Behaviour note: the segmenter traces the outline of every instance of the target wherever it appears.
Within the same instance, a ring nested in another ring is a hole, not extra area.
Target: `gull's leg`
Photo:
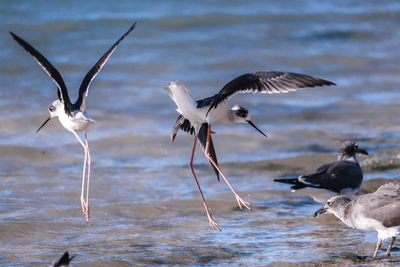
[[[88,222],[90,217],[89,208],[89,195],[90,179],[91,163],[91,159],[89,147],[87,137],[86,131],[84,135],[85,139],[86,149],[87,149],[88,165],[87,184],[86,190],[87,188],[86,197],[86,218]]]
[[[207,138],[206,142],[205,155],[218,171],[221,175],[230,188],[234,194],[236,198],[238,204],[240,208],[241,209],[242,209],[242,205],[246,207],[247,209],[251,210],[251,204],[245,201],[241,198],[233,187],[225,176],[222,172],[218,166],[213,160],[209,153],[209,147],[211,131],[211,124],[208,124]]]
[[[197,133],[194,138],[193,148],[189,165],[189,169],[190,169],[194,178],[199,191],[208,217],[210,225],[214,231],[215,228],[216,229],[221,230],[218,225],[213,219],[207,205],[200,186],[193,168],[193,163],[195,148],[196,147]]]
[[[86,171],[86,167],[88,151],[86,146],[81,139],[78,134],[74,131],[72,131],[72,132],[80,143],[84,149],[85,156],[84,157],[83,172],[82,176],[82,180],[81,199],[82,210],[85,215],[87,211],[86,208],[86,203],[84,199],[85,178]]]
[[[394,236],[393,235],[392,240],[385,254],[386,257],[390,256],[390,253],[396,239],[396,236]]]
[[[378,238],[378,243],[377,241],[376,249],[374,253],[373,257],[374,259],[377,255],[380,248],[382,244],[382,239],[380,238]]]

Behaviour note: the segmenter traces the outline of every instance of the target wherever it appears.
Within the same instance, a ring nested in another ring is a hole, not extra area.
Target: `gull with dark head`
[[[264,136],[266,136],[251,120],[251,114],[246,108],[236,105],[230,108],[227,101],[236,94],[251,93],[271,94],[276,93],[285,93],[303,88],[329,85],[334,85],[334,83],[318,78],[312,77],[308,75],[286,72],[269,71],[271,72],[259,72],[244,74],[234,79],[225,85],[218,93],[213,96],[196,101],[193,98],[190,93],[182,83],[178,82],[169,82],[165,89],[170,97],[176,104],[179,115],[171,135],[171,140],[173,141],[178,130],[181,129],[194,135],[194,139],[191,157],[189,166],[198,188],[212,229],[220,229],[217,224],[213,219],[210,213],[193,168],[193,160],[196,144],[196,140],[198,139],[204,151],[205,155],[213,167],[219,179],[220,174],[234,194],[240,209],[243,206],[251,210],[250,204],[242,199],[219,168],[211,136],[211,124],[215,122],[230,123],[247,123],[253,127]]]
[[[53,102],[48,108],[50,115],[39,128],[37,132],[52,118],[57,117],[64,128],[71,132],[72,132],[84,149],[84,158],[81,195],[81,205],[87,221],[89,220],[89,188],[90,176],[91,160],[87,138],[86,130],[89,125],[94,122],[90,117],[86,110],[86,102],[88,94],[88,90],[91,82],[95,78],[119,44],[135,27],[136,23],[134,23],[111,47],[98,61],[89,71],[84,78],[79,89],[79,96],[75,103],[72,103],[69,98],[67,88],[61,75],[57,69],[37,50],[24,40],[12,32],[10,32],[15,41],[23,47],[26,51],[32,55],[37,62],[50,77],[57,86],[57,91],[58,99]],[[79,131],[83,131],[85,141],[84,143],[77,133]],[[86,169],[87,165],[86,195],[86,199],[84,198]]]
[[[373,257],[376,257],[384,239],[391,237],[392,239],[390,244],[384,256],[389,256],[397,235],[400,231],[400,185],[389,183],[379,187],[377,191],[375,192],[359,196],[352,200],[344,196],[336,196],[328,199],[324,207],[315,212],[314,217],[319,215],[328,211],[333,214],[349,227],[370,232],[377,231],[378,235],[378,240]]]
[[[338,195],[345,195],[352,198],[356,192],[360,189],[363,179],[363,174],[356,156],[357,153],[368,155],[367,151],[358,147],[357,143],[350,141],[346,141],[340,147],[338,155],[338,161],[323,165],[317,168],[314,173],[302,175],[297,178],[281,179],[274,179],[274,181],[283,183],[292,184],[291,190],[300,192],[313,198],[317,202],[324,204],[330,197]]]

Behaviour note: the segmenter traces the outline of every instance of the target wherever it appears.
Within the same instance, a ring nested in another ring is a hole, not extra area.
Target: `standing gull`
[[[89,221],[89,186],[90,176],[91,160],[87,138],[86,130],[89,125],[94,122],[86,111],[86,103],[89,86],[92,81],[100,71],[119,44],[135,27],[136,23],[134,23],[127,32],[122,35],[88,72],[84,78],[79,89],[79,95],[77,100],[75,103],[71,103],[68,95],[68,91],[61,75],[58,71],[43,55],[24,40],[12,32],[9,32],[12,36],[26,51],[32,55],[37,62],[50,77],[57,86],[58,99],[53,102],[48,108],[50,115],[39,128],[37,132],[53,117],[57,117],[64,128],[73,133],[84,149],[84,158],[81,195],[81,205],[87,221]],[[84,131],[85,142],[84,143],[77,133],[79,131]],[[84,197],[86,166],[87,164],[86,201]]]
[[[311,196],[315,201],[324,204],[330,197],[337,195],[345,195],[352,197],[359,189],[363,180],[363,174],[355,153],[358,153],[369,155],[367,151],[359,148],[355,142],[347,141],[340,146],[338,157],[338,161],[323,165],[317,168],[315,172],[306,175],[302,175],[297,178],[285,179],[274,179],[275,182],[294,184],[291,188],[293,191],[300,190],[303,194]]]
[[[205,155],[212,165],[217,174],[219,173],[231,189],[235,197],[240,208],[244,206],[250,210],[250,204],[241,198],[225,176],[221,171],[216,160],[216,156],[211,137],[211,124],[214,122],[221,122],[230,124],[235,123],[248,123],[263,135],[266,136],[261,130],[257,128],[251,120],[250,114],[248,110],[238,105],[229,108],[228,101],[231,97],[237,94],[250,93],[260,93],[264,94],[281,93],[285,93],[299,89],[310,87],[329,85],[334,85],[334,83],[321,79],[306,75],[287,72],[280,72],[273,71],[269,72],[258,72],[245,74],[238,77],[229,82],[215,95],[196,102],[184,85],[178,82],[171,82],[164,88],[177,106],[177,111],[180,115],[177,120],[171,136],[173,140],[178,130],[181,129],[195,135],[194,139],[191,157],[189,166],[198,188],[212,229],[220,229],[217,224],[213,219],[210,213],[193,168],[193,160],[197,138],[199,138],[200,143],[204,150]]]
[[[352,200],[344,196],[336,196],[329,199],[326,203],[324,207],[315,212],[314,217],[319,215],[328,211],[332,213],[349,227],[371,232],[376,230],[378,233],[378,240],[373,257],[376,257],[384,239],[391,237],[392,239],[390,244],[384,256],[389,256],[393,245],[396,239],[396,235],[400,232],[400,186],[392,183],[388,183],[379,187],[376,192],[359,196]]]

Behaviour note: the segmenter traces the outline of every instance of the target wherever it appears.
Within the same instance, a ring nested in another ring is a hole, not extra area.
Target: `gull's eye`
[[[330,206],[332,205],[332,202],[331,201],[327,201],[327,205]]]
[[[52,106],[50,106],[49,109],[50,112],[54,112],[55,108]]]

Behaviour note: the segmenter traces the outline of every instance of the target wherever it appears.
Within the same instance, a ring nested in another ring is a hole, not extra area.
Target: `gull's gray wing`
[[[350,203],[346,211],[348,215],[344,215],[353,217],[357,215],[357,212],[361,211],[365,217],[381,221],[384,227],[391,227],[400,225],[400,186],[392,183],[388,183],[380,187],[376,192],[359,196]],[[348,212],[352,210],[358,210],[356,212]]]

